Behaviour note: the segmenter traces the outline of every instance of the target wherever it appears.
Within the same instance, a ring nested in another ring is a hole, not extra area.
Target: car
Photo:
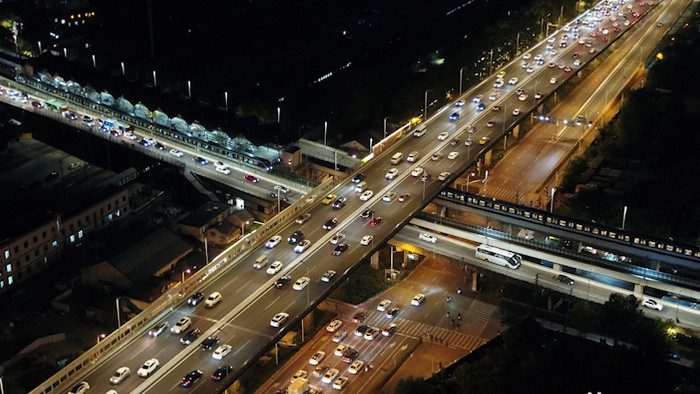
[[[363,336],[370,328],[370,326],[365,324],[362,324],[355,329],[354,334],[356,336]]]
[[[189,304],[187,305],[195,306],[199,304],[203,299],[204,301],[204,296],[203,292],[195,292],[195,293],[191,295],[187,302]]]
[[[284,312],[279,312],[281,313],[278,313],[271,319],[270,324],[271,327],[279,327],[285,323],[289,316],[289,314]]]
[[[403,202],[407,201],[410,197],[410,193],[401,193],[403,194],[399,195],[398,200],[399,202]]]
[[[329,241],[331,244],[336,245],[340,243],[344,240],[345,240],[345,235],[346,234],[338,232],[340,233],[336,233]]]
[[[485,145],[490,139],[491,138],[485,136],[483,137],[479,140],[479,144],[481,145]]]
[[[153,146],[159,150],[165,150],[166,148],[166,146],[159,142],[156,142]],[[230,169],[229,172],[230,174]]]
[[[509,86],[510,85],[514,85],[518,83],[519,79],[516,77],[514,77],[512,78],[508,81]]]
[[[309,360],[309,364],[312,365],[318,365],[325,357],[325,352],[320,350],[319,349]]]
[[[521,113],[521,109],[517,108],[513,110],[512,115],[515,116],[519,116]]]
[[[332,321],[326,326],[326,330],[331,333],[336,332],[339,327],[342,326],[342,320],[336,319]]]
[[[210,336],[205,339],[205,340],[201,342],[200,346],[201,350],[206,351],[210,350],[216,345],[219,343],[220,339],[217,337]]]
[[[344,352],[341,360],[346,363],[350,363],[356,359],[359,355],[359,351],[352,349],[349,348]]]
[[[349,378],[345,377],[346,376],[341,376],[335,380],[332,387],[337,390],[342,390],[348,382]]]
[[[390,336],[394,334],[396,332],[397,328],[397,324],[393,323],[391,323],[384,327],[384,328],[382,331],[382,335],[385,336]]]
[[[449,136],[449,132],[445,132],[447,131],[440,133],[437,138],[438,140],[442,141],[446,140]]]
[[[572,71],[572,68],[568,66],[566,66],[562,69],[567,73],[568,73]]]
[[[86,392],[90,389],[90,385],[88,383],[83,381],[75,385],[67,394],[82,394]]]
[[[324,365],[319,364],[314,370],[312,374],[316,377],[320,377],[324,375],[328,370],[331,367],[327,364],[322,364]]]
[[[437,239],[434,235],[427,233],[423,233],[419,234],[419,239],[433,243],[436,243]]]
[[[360,360],[355,360],[351,365],[348,370],[348,373],[352,374],[356,374],[361,371],[364,367],[364,362]]]
[[[190,344],[198,338],[201,334],[201,330],[194,328],[195,329],[190,329],[180,340],[181,343],[185,345],[189,345]]]
[[[370,219],[369,225],[372,226],[376,226],[380,224],[382,220],[382,217],[376,216],[371,220]]]
[[[296,372],[295,372],[290,381],[292,383],[298,379],[306,379],[308,375],[307,371],[305,370],[301,370],[301,369]]]
[[[347,335],[347,332],[343,331],[339,331],[337,332],[336,332],[332,339],[332,341],[336,343],[340,343]]]
[[[454,112],[449,116],[449,120],[454,121],[458,120],[460,115],[458,112]]]
[[[325,383],[329,384],[335,380],[335,379],[339,374],[339,370],[334,368],[332,368],[325,373],[322,379],[322,382]]]
[[[336,209],[340,209],[344,207],[346,204],[347,198],[345,197],[341,197],[332,203],[332,208]]]
[[[458,100],[455,102],[455,106],[460,107],[464,106],[465,104],[465,100]]]
[[[356,176],[352,178],[351,182],[354,183],[359,183],[365,179],[366,178],[366,174],[362,173],[360,173],[356,175]]]
[[[189,387],[193,385],[195,383],[203,376],[203,372],[199,370],[193,370],[183,377],[181,381],[180,380],[180,385],[183,387]]]
[[[477,108],[476,106],[477,111],[483,111],[485,109],[485,105],[484,103],[481,103],[477,104]]]
[[[425,182],[429,179],[430,175],[429,173],[425,172],[421,175],[420,181],[421,179],[421,182]]]
[[[189,327],[191,323],[191,319],[188,317],[183,317],[171,328],[171,332],[175,334],[179,334],[181,333]]]
[[[453,151],[449,153],[447,157],[449,160],[453,160],[457,158],[459,156],[459,152],[457,151]]]
[[[289,188],[285,187],[281,185],[278,185],[274,186],[274,189],[280,192],[285,194],[289,192],[290,191]]]
[[[443,155],[441,152],[437,152],[433,154],[431,158],[432,161],[439,161],[440,159]]]
[[[557,281],[564,284],[568,285],[572,285],[574,284],[574,280],[569,277],[565,275],[560,275],[555,275],[554,278]]]
[[[590,54],[592,54],[596,52],[596,49],[594,48],[590,48],[589,51]]]
[[[444,171],[440,173],[438,179],[441,181],[443,181],[447,179],[451,174],[450,172]]]
[[[502,108],[502,107],[497,105],[492,108],[493,113],[494,112],[500,112]]]
[[[148,360],[137,370],[137,375],[141,377],[147,377],[151,374],[157,369],[159,365],[159,361],[157,359],[153,358]]]
[[[423,174],[424,170],[422,167],[416,167],[411,173],[412,176],[417,177]]]
[[[398,314],[400,310],[398,307],[395,307],[388,310],[385,315],[386,318],[391,319],[395,318]]]
[[[32,106],[36,108],[43,108],[43,104],[41,102],[37,101],[32,101]]]
[[[577,59],[573,62],[572,66],[576,67],[580,66],[581,62],[579,59]]]
[[[377,336],[380,335],[380,331],[378,329],[371,327],[365,332],[365,333],[363,336],[365,340],[372,340],[376,339]]]
[[[114,384],[118,384],[120,383],[130,375],[130,369],[127,367],[123,366],[123,367],[118,368],[115,372],[110,378],[110,383]]]
[[[373,191],[371,190],[366,190],[365,193],[364,191],[360,197],[360,200],[364,201],[368,201],[373,195]]]
[[[325,222],[322,227],[323,227],[324,230],[330,230],[334,228],[335,228],[338,223],[338,219],[336,218],[332,218]]]
[[[368,208],[363,211],[360,216],[364,219],[367,219],[372,217],[374,213],[374,211]]]
[[[341,243],[336,246],[333,251],[333,255],[338,256],[340,255],[349,248],[349,245],[344,243]]]
[[[163,322],[159,323],[154,326],[148,331],[148,335],[153,337],[157,337],[164,332],[168,328],[169,324],[166,320]]]
[[[535,69],[533,68],[535,67],[528,67],[526,70],[527,73],[533,73]]]
[[[74,113],[70,111],[66,111],[68,112],[65,112],[65,117],[69,118],[72,121],[74,121],[78,119],[78,116]]]
[[[472,99],[472,103],[476,103],[477,104],[482,102],[483,98],[483,96],[481,95],[477,95]]]
[[[113,136],[117,137],[121,136],[121,132],[118,130],[110,130],[110,134]],[[129,138],[128,135],[127,138]]]
[[[289,275],[285,275],[281,277],[274,283],[275,288],[282,289],[285,284],[291,280],[291,276]]]
[[[282,239],[281,235],[276,235],[274,236],[273,236],[265,243],[265,247],[271,249],[278,245],[281,241]]]
[[[417,151],[412,151],[407,158],[407,162],[414,162],[418,159],[419,155],[419,152]]]
[[[321,281],[326,282],[330,282],[332,278],[336,275],[336,271],[332,270],[327,270],[323,275],[321,279]]]
[[[516,90],[516,95],[520,96],[521,95],[525,93],[525,90],[521,88]]]
[[[233,371],[233,366],[229,365],[225,365],[218,368],[217,368],[211,376],[211,380],[217,382],[224,378],[225,377],[230,373]]]
[[[529,96],[526,94],[524,93],[518,97],[519,101],[526,101]]]
[[[184,153],[181,151],[177,149],[172,149],[169,151],[170,155],[171,155],[179,158],[184,156]]]
[[[132,140],[136,140],[138,138],[135,134],[131,133],[125,133],[124,136],[128,139]]]
[[[497,89],[502,88],[504,86],[504,82],[503,79],[497,79],[494,84],[493,87]]]
[[[385,174],[385,178],[388,179],[394,179],[398,174],[398,169],[396,168],[392,168]]]
[[[378,304],[377,309],[379,311],[386,311],[388,307],[392,304],[392,301],[387,299],[385,300],[383,300]]]
[[[324,205],[328,205],[332,203],[337,197],[335,194],[328,194],[322,201],[322,202]]]
[[[294,283],[293,288],[295,290],[301,290],[305,288],[308,284],[310,282],[310,278],[308,277],[301,277]]]
[[[253,183],[258,183],[259,181],[260,180],[256,177],[251,175],[245,175],[244,178],[246,180]]]
[[[303,224],[308,221],[311,217],[311,213],[308,213],[308,212],[299,216],[295,221],[298,224]]]
[[[200,156],[195,156],[194,155],[193,160],[201,165],[206,165],[210,162],[207,159],[199,157]]]
[[[305,237],[303,232],[299,230],[297,230],[289,237],[288,238],[288,243],[291,244],[297,244],[302,241],[303,241]]]
[[[342,356],[345,352],[349,348],[348,345],[343,344],[339,344],[334,351],[334,355],[337,356],[342,357]]]
[[[305,240],[301,241],[295,246],[294,251],[297,253],[303,253],[306,249],[311,243],[312,242],[308,240]]]
[[[557,83],[557,79],[556,77],[552,77],[551,79],[550,77],[550,84],[555,84]]]
[[[539,92],[537,92],[534,97],[535,100],[540,100],[542,98],[542,94]]]
[[[459,138],[455,137],[450,142],[450,146],[456,146],[460,144],[461,140]]]
[[[363,322],[366,317],[366,313],[364,312],[357,312],[353,317],[351,320],[353,323],[358,323]]]
[[[218,292],[214,292],[206,299],[205,304],[205,308],[212,308],[219,304],[221,302],[222,298],[222,294]]]
[[[396,193],[391,191],[388,191],[382,198],[382,200],[386,202],[391,202],[396,197]]]
[[[497,78],[501,78],[501,79],[505,77],[506,73],[504,70],[502,70],[498,72],[497,77]]]
[[[372,235],[367,235],[363,236],[360,242],[361,245],[369,245],[372,243],[373,237]]]
[[[655,300],[650,298],[643,298],[641,305],[648,308],[653,309],[660,311],[662,311],[663,307],[663,305],[659,303]]]
[[[425,300],[425,295],[419,293],[414,296],[411,302],[411,305],[416,306],[420,306]]]
[[[232,349],[232,345],[225,344],[220,346],[216,349],[212,355],[212,358],[219,360],[223,359],[226,355],[230,353]]]

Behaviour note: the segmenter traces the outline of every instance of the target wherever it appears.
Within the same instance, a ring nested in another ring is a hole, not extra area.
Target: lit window
[[[8,279],[8,285],[12,285],[14,280],[13,281],[13,277],[11,275]]]
[[[57,247],[58,243],[55,239],[52,243],[53,248],[54,247]]]
[[[74,242],[75,242],[76,238],[75,239],[75,235],[71,235],[69,238],[69,239],[71,243]]]
[[[78,233],[78,238],[82,238],[83,236],[83,230],[79,230]]]
[[[4,288],[4,281],[0,281],[0,289]]]
[[[5,255],[5,259],[9,259],[10,258],[10,254],[9,250],[6,250],[4,254]]]
[[[6,267],[6,272],[10,273],[12,270],[12,266],[11,264],[7,264]]]

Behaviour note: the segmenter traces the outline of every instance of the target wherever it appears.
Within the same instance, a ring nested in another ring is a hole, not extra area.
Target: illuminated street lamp
[[[186,269],[181,272],[181,283],[184,283],[185,279],[185,274],[190,274],[191,272],[191,270],[190,269]]]
[[[106,334],[104,333],[97,335],[96,343],[99,344],[102,340],[106,338]]]

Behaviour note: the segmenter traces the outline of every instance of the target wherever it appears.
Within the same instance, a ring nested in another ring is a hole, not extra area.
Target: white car
[[[372,242],[373,238],[373,236],[371,235],[364,235],[360,242],[361,245],[368,245]]]
[[[171,328],[171,332],[175,334],[180,334],[184,331],[189,327],[191,323],[191,319],[188,317],[183,317]]]
[[[504,82],[503,79],[497,79],[493,86],[495,88],[502,88],[504,86]]]
[[[531,58],[531,53],[526,53],[521,57],[526,60]]]
[[[644,298],[641,304],[642,306],[660,311],[663,309],[663,305],[659,303],[655,300],[650,298]]]
[[[283,266],[283,263],[280,261],[275,261],[267,268],[266,273],[270,275],[273,275],[279,272]]]
[[[396,168],[392,168],[385,174],[385,178],[390,179],[394,179],[398,174],[398,169]]]
[[[351,365],[348,370],[348,373],[352,374],[356,374],[362,370],[364,366],[364,362],[360,360],[355,360]]]
[[[557,83],[557,79],[556,77],[552,77],[550,80],[550,84],[555,84]]]
[[[171,149],[169,153],[174,156],[179,158],[184,156],[184,153],[176,149]]]
[[[418,293],[420,294],[415,295],[411,302],[411,305],[416,306],[420,306],[425,300],[425,296],[426,295]]]
[[[232,172],[231,171],[228,167],[215,167],[215,170],[218,172],[222,173],[226,175],[228,175]]]
[[[421,240],[433,243],[436,243],[437,239],[434,235],[427,233],[423,233],[419,234],[419,239],[421,239]]]
[[[129,368],[124,366],[117,369],[114,374],[110,377],[110,383],[114,384],[118,384],[120,383],[130,375],[130,370]]]
[[[337,377],[339,373],[339,369],[332,368],[326,372],[323,378],[322,377],[322,382],[325,383],[330,384]]]
[[[455,102],[455,106],[460,107],[461,107],[465,105],[465,101],[463,100],[459,100]]]
[[[321,279],[322,282],[326,282],[326,283],[330,282],[335,275],[336,275],[336,271],[332,270],[327,270],[323,275]]]
[[[332,339],[332,341],[336,343],[340,343],[347,335],[347,332],[343,331],[339,331],[337,332],[336,332]]]
[[[74,386],[67,394],[82,394],[86,392],[90,389],[90,385],[86,382],[82,381]]]
[[[280,312],[274,316],[270,322],[270,326],[273,327],[280,327],[288,318],[289,316],[290,315],[284,312]]]
[[[526,98],[530,97],[526,94],[524,93],[519,96],[519,101],[524,101],[528,99]]]
[[[276,246],[281,242],[282,238],[280,235],[276,235],[272,237],[265,243],[265,247],[270,249],[275,247]]]
[[[333,333],[331,332],[336,332],[338,328],[343,324],[342,320],[336,319],[329,323],[326,328],[327,331]]]
[[[206,308],[212,308],[220,303],[222,299],[222,295],[218,292],[214,292],[207,298],[204,304]]]
[[[128,132],[123,135],[128,139],[133,140],[139,139],[138,138],[135,134]]]
[[[441,141],[446,140],[449,136],[449,132],[445,132],[447,131],[440,133],[437,138],[437,139]]]
[[[422,167],[416,167],[411,173],[412,176],[417,177],[422,175],[424,171]]]
[[[369,200],[373,195],[373,191],[372,190],[368,190],[364,192],[363,192],[361,196],[360,195],[360,200],[365,201]]]
[[[310,282],[310,278],[308,277],[301,277],[294,283],[293,288],[295,290],[301,290],[305,288],[308,284]]]
[[[449,172],[445,171],[440,173],[438,179],[441,181],[443,181],[447,179],[452,174]]]
[[[322,361],[325,357],[325,353],[326,352],[318,350],[309,360],[309,364],[312,365],[318,365],[320,361]]]
[[[212,355],[213,358],[219,360],[223,359],[226,355],[230,353],[232,349],[232,345],[225,344],[220,346],[219,346]]]
[[[300,242],[295,246],[294,251],[297,253],[303,253],[307,247],[311,244],[311,241],[307,240],[304,240]]]
[[[391,202],[396,196],[396,194],[397,193],[389,191],[391,192],[387,192],[382,198],[383,201],[387,202]]]
[[[510,85],[514,85],[517,84],[519,80],[517,79],[519,78],[514,77],[512,78],[508,81],[509,86]]]
[[[391,300],[383,300],[378,304],[377,309],[379,311],[385,312],[391,305],[392,304]]]
[[[459,152],[455,151],[453,151],[449,153],[447,157],[448,159],[452,160],[456,159],[459,155]]]
[[[512,115],[515,116],[519,116],[521,114],[521,110],[518,108],[517,108],[513,110]]]
[[[153,358],[148,360],[141,366],[137,372],[137,375],[144,378],[149,376],[152,372],[156,370],[159,365],[159,361],[157,359]]]

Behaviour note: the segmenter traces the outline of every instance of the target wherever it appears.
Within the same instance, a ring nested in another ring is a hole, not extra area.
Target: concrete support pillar
[[[492,150],[489,150],[485,153],[484,158],[484,166],[489,166],[491,165],[492,155]]]
[[[478,272],[472,272],[472,286],[471,288],[473,292],[477,292],[478,290],[478,280],[479,276]]]
[[[442,206],[440,210],[440,216],[443,217],[447,217],[447,208],[446,206]]]
[[[377,251],[371,256],[370,263],[371,267],[376,270],[379,269],[379,252]]]
[[[635,284],[634,287],[634,293],[639,296],[643,295],[644,286],[640,284]]]
[[[562,265],[560,264],[554,263],[553,265],[553,269],[557,271],[562,271]]]
[[[515,138],[519,138],[519,133],[520,125],[518,124],[516,124],[512,130],[512,134]]]

